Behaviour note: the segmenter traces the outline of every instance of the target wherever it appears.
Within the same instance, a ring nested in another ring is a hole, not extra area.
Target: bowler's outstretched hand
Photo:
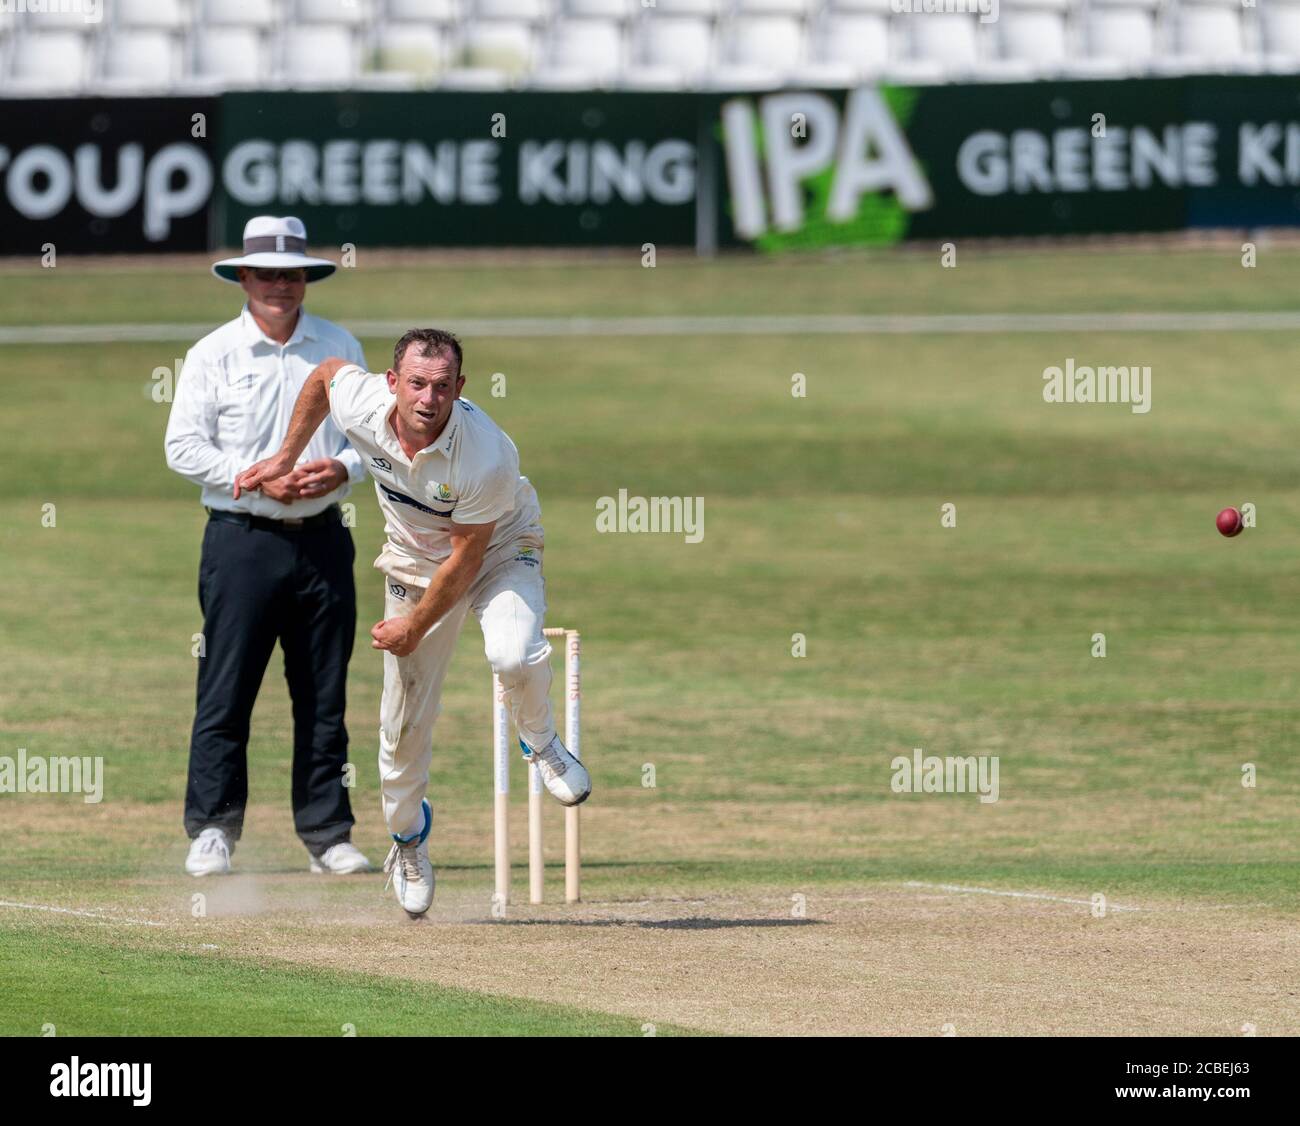
[[[256,463],[236,476],[233,493],[235,499],[239,499],[242,492],[251,492],[259,490],[264,482],[276,480],[290,473],[294,467],[293,460],[282,452]]]

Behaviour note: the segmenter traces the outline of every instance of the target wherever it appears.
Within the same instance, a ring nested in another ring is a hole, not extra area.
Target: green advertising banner
[[[965,236],[991,237],[1161,231],[1191,227],[1295,226],[1300,223],[1300,81],[1293,77],[1188,77],[1172,79],[905,88],[873,87],[831,92],[786,92],[725,98],[717,109],[714,132],[725,150],[726,186],[721,219],[722,241],[765,251]]]
[[[220,192],[216,228],[224,245],[238,244],[246,219],[259,213],[295,214],[305,221],[314,241],[363,243],[372,246],[689,245],[696,233],[696,146],[702,121],[699,98],[683,94],[389,93],[347,92],[323,94],[229,94],[222,99]]]

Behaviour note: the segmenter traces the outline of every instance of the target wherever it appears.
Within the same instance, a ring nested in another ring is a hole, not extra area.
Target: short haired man
[[[276,640],[280,641],[293,710],[292,804],[296,831],[311,855],[310,871],[340,874],[368,870],[369,862],[350,842],[353,818],[343,776],[349,742],[345,725],[346,673],[354,642],[356,615],[352,538],[342,521],[339,502],[365,474],[361,459],[336,426],[327,426],[302,447],[307,457],[257,495],[238,495],[234,482],[239,469],[279,446],[295,399],[311,371],[326,357],[341,355],[364,364],[362,347],[348,332],[303,310],[306,286],[335,272],[334,263],[306,256],[306,231],[299,219],[262,216],[249,220],[244,232],[244,255],[214,264],[216,277],[242,286],[248,299],[240,315],[201,340],[188,352],[164,439],[168,466],[199,486],[209,515],[202,546],[198,593],[204,617],[184,816],[191,843],[185,869],[194,876],[228,873],[232,851],[241,836],[247,798],[247,748],[252,709]]]
[[[550,646],[544,637],[543,532],[535,489],[519,472],[518,450],[508,436],[476,405],[462,397],[461,346],[453,335],[433,329],[418,329],[401,337],[385,379],[337,357],[321,364],[304,384],[280,452],[240,473],[235,493],[275,486],[287,474],[327,414],[366,458],[386,521],[387,541],[375,565],[386,575],[385,619],[372,627],[372,647],[385,651],[379,762],[383,810],[394,842],[384,869],[392,874],[398,903],[414,918],[430,909],[435,883],[427,845],[432,816],[426,793],[442,684],[465,616],[472,611],[481,625],[487,658],[500,680],[527,759],[536,763],[548,789],[564,806],[578,805],[591,794],[588,772],[565,748],[556,731],[550,701]]]

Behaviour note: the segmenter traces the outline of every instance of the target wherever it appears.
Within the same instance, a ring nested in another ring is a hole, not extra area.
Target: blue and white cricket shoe
[[[578,806],[587,799],[591,792],[591,781],[589,773],[580,761],[567,750],[557,734],[543,750],[532,750],[520,739],[520,745],[525,761],[537,764],[542,779],[549,792],[564,806]]]
[[[422,802],[423,824],[419,832],[403,839],[393,834],[394,843],[383,867],[389,878],[384,887],[393,885],[397,900],[410,917],[417,919],[429,910],[434,896],[435,876],[428,854],[427,840],[431,827],[431,807],[426,799]]]

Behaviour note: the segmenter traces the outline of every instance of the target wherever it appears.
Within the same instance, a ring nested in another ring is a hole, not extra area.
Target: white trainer
[[[214,827],[208,827],[201,831],[198,837],[192,841],[185,865],[186,870],[191,876],[222,875],[229,874],[231,870],[231,845],[222,829]]]
[[[546,747],[539,751],[533,751],[520,741],[525,761],[537,763],[540,775],[549,792],[564,806],[577,806],[586,800],[591,792],[591,780],[588,772],[579,760],[566,749],[557,734]]]
[[[370,871],[371,865],[367,858],[350,842],[341,842],[330,847],[319,857],[311,857],[310,872],[320,874],[325,873],[344,875]]]
[[[389,878],[384,887],[393,886],[397,900],[410,917],[417,919],[429,910],[434,896],[435,876],[428,854],[427,840],[431,826],[431,809],[427,800],[421,803],[424,820],[421,831],[405,840],[394,835],[394,843],[383,867]]]

